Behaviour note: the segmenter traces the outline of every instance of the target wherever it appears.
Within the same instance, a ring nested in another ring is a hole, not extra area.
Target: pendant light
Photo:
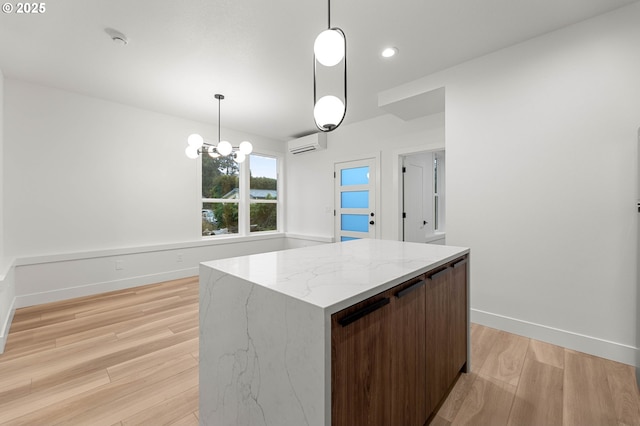
[[[335,27],[331,28],[331,11],[330,0],[328,0],[328,28],[320,33],[317,37],[314,44],[314,118],[316,126],[320,131],[327,132],[334,130],[342,123],[346,114],[347,96],[347,70],[346,47],[346,37],[343,31],[339,28]],[[337,65],[343,61],[343,99],[333,95],[326,95],[318,99],[317,88],[317,68],[319,65],[324,67],[331,68]]]
[[[205,140],[200,134],[192,134],[187,139],[188,145],[184,152],[188,158],[195,159],[201,154],[206,151],[212,158],[216,158],[230,156],[238,163],[242,163],[253,150],[252,144],[248,141],[241,142],[238,147],[233,147],[229,141],[221,140],[220,136],[221,122],[220,118],[221,112],[221,101],[225,96],[221,94],[215,94],[215,97],[218,101],[218,144],[213,144]]]

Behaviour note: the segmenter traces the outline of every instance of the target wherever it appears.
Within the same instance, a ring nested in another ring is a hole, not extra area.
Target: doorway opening
[[[445,244],[446,236],[445,156],[445,150],[412,153],[401,156],[401,210],[400,214],[401,220],[401,241],[436,244]]]

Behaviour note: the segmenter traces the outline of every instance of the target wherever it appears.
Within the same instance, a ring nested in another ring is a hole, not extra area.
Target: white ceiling
[[[327,26],[327,2],[322,0],[54,0],[46,3],[46,12],[39,15],[0,14],[0,67],[6,77],[52,86],[164,113],[210,123],[217,124],[217,102],[212,95],[222,92],[226,97],[222,104],[222,126],[283,140],[313,132],[313,43],[316,35]],[[332,25],[340,27],[346,32],[348,47],[348,109],[345,123],[359,121],[384,113],[377,105],[377,93],[465,61],[631,3],[635,0],[332,0]],[[115,45],[103,30],[108,27],[120,30],[130,39],[127,46]],[[378,53],[387,45],[397,46],[400,52],[394,60],[382,59]]]

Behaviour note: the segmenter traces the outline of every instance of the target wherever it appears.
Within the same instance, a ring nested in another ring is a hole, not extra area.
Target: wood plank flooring
[[[4,354],[0,358],[0,425],[198,425],[198,278],[194,277],[93,296],[16,310]],[[640,400],[632,367],[474,324],[472,328],[472,373],[462,375],[432,421],[432,425],[640,425]]]

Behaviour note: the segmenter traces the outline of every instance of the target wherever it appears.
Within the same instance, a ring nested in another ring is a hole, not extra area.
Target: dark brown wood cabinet
[[[423,426],[444,397],[467,362],[468,322],[467,285],[468,273],[466,255],[332,315],[332,372],[332,425],[366,426],[401,424],[405,426]]]
[[[426,366],[424,361],[426,348],[424,337],[425,333],[425,280],[423,274],[395,288],[393,292],[391,323],[393,330],[393,345],[390,383],[392,390],[391,409],[392,419],[403,419],[404,424],[411,425],[423,425],[429,408],[426,404]]]
[[[341,311],[339,315],[332,315],[332,425],[391,425],[391,408],[389,402],[393,398],[391,386],[391,357],[394,344],[390,300],[391,293],[387,291]]]

